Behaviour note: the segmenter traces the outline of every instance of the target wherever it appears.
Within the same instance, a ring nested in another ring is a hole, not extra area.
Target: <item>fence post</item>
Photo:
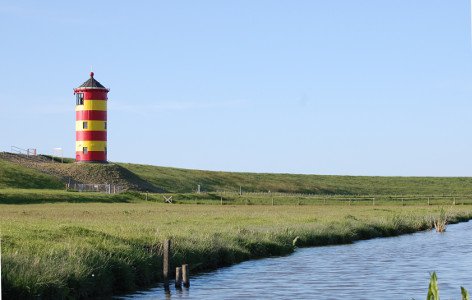
[[[171,241],[168,239],[167,238],[164,242],[163,249],[163,270],[164,284],[166,289],[170,288],[169,287],[169,279],[170,261]]]
[[[372,201],[372,205],[375,205],[375,198],[373,196]]]
[[[427,201],[429,207],[430,203],[430,198],[428,196],[428,203]]]
[[[175,288],[180,289],[182,285],[182,267],[176,267],[175,280]]]
[[[182,279],[184,287],[188,288],[190,287],[189,272],[188,264],[183,264],[182,267]]]

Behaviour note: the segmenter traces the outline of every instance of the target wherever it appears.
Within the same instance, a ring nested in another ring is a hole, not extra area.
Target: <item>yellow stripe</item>
[[[76,141],[76,151],[82,152],[83,151],[83,147],[87,147],[87,150],[90,151],[105,151],[105,147],[107,146],[107,142],[105,141]]]
[[[76,105],[76,111],[89,110],[106,111],[107,109],[107,101],[105,100],[84,100],[84,104],[82,105]]]
[[[80,121],[76,121],[76,131],[106,131],[105,125],[106,121],[98,121],[86,120],[82,120]],[[86,127],[88,128],[83,128]]]

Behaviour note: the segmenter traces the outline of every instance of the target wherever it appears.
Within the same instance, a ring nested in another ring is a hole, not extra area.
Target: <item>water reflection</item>
[[[430,273],[435,270],[438,274],[440,292],[442,299],[460,299],[460,285],[472,292],[472,222],[448,226],[447,233],[439,234],[432,231],[397,237],[362,241],[349,245],[333,246],[299,249],[293,255],[245,262],[234,266],[192,277],[191,288],[178,290],[171,284],[170,293],[165,293],[162,286],[123,298],[126,299],[301,299],[425,299]]]

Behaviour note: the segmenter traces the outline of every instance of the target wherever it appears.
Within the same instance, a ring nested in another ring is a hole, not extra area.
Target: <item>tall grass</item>
[[[408,233],[431,228],[431,216],[441,213],[436,207],[420,206],[411,207],[385,206],[379,208],[368,206],[295,206],[169,205],[145,202],[129,203],[55,203],[36,205],[0,205],[0,228],[2,236],[3,264],[2,275],[3,291],[6,298],[87,298],[123,293],[147,286],[161,279],[162,240],[170,238],[173,243],[172,264],[190,263],[192,273],[232,264],[252,258],[289,254],[297,247],[350,243],[357,240]],[[472,218],[472,211],[466,206],[457,206],[450,212],[450,223]]]

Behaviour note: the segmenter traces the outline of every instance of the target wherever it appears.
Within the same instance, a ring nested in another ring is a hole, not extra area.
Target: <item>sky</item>
[[[408,0],[386,1],[371,0],[289,1],[280,0],[196,1],[0,1],[0,151],[9,151],[12,145],[24,148],[37,148],[40,153],[51,154],[56,146],[63,148],[65,156],[75,157],[75,100],[73,89],[88,79],[92,67],[96,79],[110,89],[108,108],[108,160],[116,162],[128,162],[197,169],[235,171],[351,175],[440,176],[472,176],[472,140],[471,136],[472,84],[471,8],[469,0]]]

